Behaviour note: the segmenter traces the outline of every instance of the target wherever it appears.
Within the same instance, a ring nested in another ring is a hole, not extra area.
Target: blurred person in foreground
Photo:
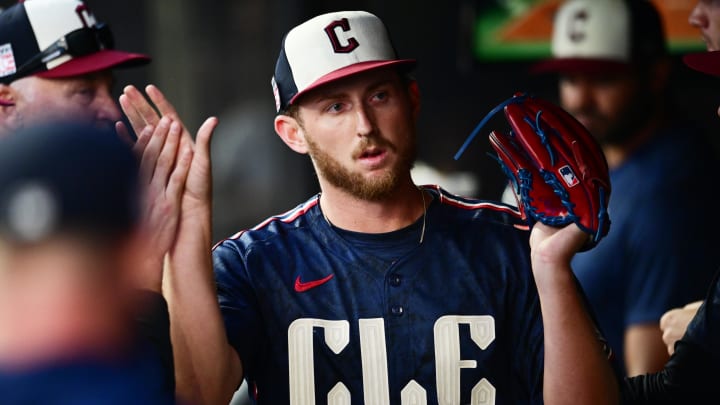
[[[7,136],[26,127],[62,119],[109,129],[115,126],[119,135],[133,143],[134,139],[121,121],[122,116],[118,104],[112,97],[113,69],[145,65],[151,60],[148,56],[115,49],[113,35],[107,24],[97,20],[89,8],[80,0],[28,0],[16,4],[0,12],[0,137]],[[155,182],[144,193],[144,208],[143,231],[151,241],[139,255],[143,259],[137,261],[135,288],[147,303],[136,317],[147,340],[154,342],[158,354],[164,358],[166,374],[166,384],[170,390],[174,389],[174,374],[168,323],[161,320],[168,318],[166,302],[160,294],[163,274],[163,260],[174,238],[180,194],[172,195],[165,184]],[[137,142],[133,150],[137,156],[143,158],[148,169],[155,157],[145,155],[146,148],[156,152],[163,145],[161,136],[151,143],[150,136],[156,131],[164,133],[181,131],[181,146],[177,149],[189,159],[194,145],[188,142],[189,136],[182,126],[171,118],[136,127]],[[158,95],[157,89],[150,85],[149,94]],[[144,170],[152,176],[152,170]],[[175,170],[171,167],[163,170]]]
[[[635,375],[660,370],[668,358],[659,323],[661,316],[669,309],[703,297],[717,265],[715,249],[720,242],[720,235],[715,231],[717,220],[689,221],[680,213],[693,211],[692,196],[700,189],[707,190],[699,173],[711,173],[718,167],[710,142],[698,134],[700,130],[673,113],[668,87],[671,68],[661,19],[654,6],[646,0],[571,0],[562,5],[555,17],[552,44],[553,57],[536,65],[535,72],[559,73],[559,98],[561,106],[576,117],[601,143],[609,165],[613,190],[608,209],[613,222],[609,234],[596,249],[575,255],[573,268],[597,316],[598,322],[615,353],[616,365],[622,374]],[[716,197],[712,189],[706,197],[712,202]]]
[[[174,403],[174,393],[167,384],[165,366],[153,343],[140,333],[135,316],[147,302],[136,290],[139,280],[147,276],[141,272],[146,245],[154,242],[143,229],[144,213],[141,195],[147,186],[139,175],[160,160],[173,159],[178,152],[180,132],[177,126],[159,125],[154,143],[149,143],[140,169],[131,148],[112,131],[73,124],[34,126],[0,139],[0,391],[2,404],[83,404]],[[182,171],[159,165],[153,170],[151,187],[166,183],[181,190],[190,163],[187,153],[178,164]]]

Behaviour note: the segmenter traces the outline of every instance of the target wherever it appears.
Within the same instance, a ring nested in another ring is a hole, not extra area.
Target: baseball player
[[[273,123],[278,136],[294,151],[311,156],[322,192],[288,212],[269,219],[220,243],[211,254],[208,134],[199,136],[186,186],[178,235],[169,257],[164,290],[169,300],[178,392],[184,398],[206,403],[227,403],[244,377],[256,403],[327,404],[411,404],[612,403],[616,383],[590,318],[584,313],[569,262],[588,236],[573,225],[559,230],[537,224],[531,234],[519,228],[518,213],[506,206],[456,197],[435,186],[416,187],[410,176],[416,146],[415,123],[421,106],[418,85],[408,74],[416,62],[397,57],[384,25],[376,16],[359,10],[319,15],[291,29],[284,38],[272,82],[278,114]],[[126,93],[126,111],[139,125],[159,119],[145,99]],[[584,367],[559,367],[571,361],[583,363]]]
[[[715,51],[720,50],[720,2],[702,0],[697,2],[690,15],[689,19],[689,23],[700,30],[701,36],[706,45],[707,51]],[[694,317],[703,301],[695,301],[678,308],[673,309],[665,313],[661,318],[660,325],[663,332],[663,339],[670,354],[674,352],[675,343],[683,336],[690,321]]]
[[[613,229],[597,248],[577,255],[573,260],[573,268],[597,316],[598,322],[615,353],[618,367],[629,376],[658,371],[669,358],[658,321],[667,310],[701,298],[716,269],[717,261],[713,249],[720,241],[717,234],[711,231],[713,222],[693,222],[676,215],[677,210],[689,210],[693,205],[687,197],[704,185],[697,173],[712,172],[717,165],[711,144],[699,134],[700,130],[672,112],[668,94],[669,64],[661,18],[651,1],[642,0],[573,0],[563,3],[555,16],[552,41],[553,57],[538,64],[535,70],[558,74],[559,104],[577,118],[601,143],[609,165],[613,191],[608,207]],[[705,196],[711,200],[717,196],[713,190]]]
[[[720,272],[718,272],[711,284],[705,299],[701,304],[680,339],[674,342],[672,355],[662,371],[658,373],[626,379],[622,385],[622,402],[626,404],[669,404],[673,403],[694,404],[714,404],[720,402],[720,388],[717,383],[720,372],[720,291]],[[685,55],[684,60],[687,65],[696,70],[720,77],[720,52],[719,51]]]
[[[132,289],[145,245],[154,242],[141,229],[140,184],[137,162],[129,146],[118,138],[114,131],[67,123],[31,126],[0,139],[0,401],[4,404],[174,404],[174,394],[165,381],[165,366],[148,340],[138,335],[131,317],[137,304]],[[172,135],[166,130],[156,133],[156,139],[174,139],[162,145],[151,144],[148,148],[156,159],[171,159],[179,142],[179,131]],[[171,172],[159,168],[155,177],[171,176]]]

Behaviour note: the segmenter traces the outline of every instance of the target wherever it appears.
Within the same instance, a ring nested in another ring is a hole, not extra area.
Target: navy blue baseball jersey
[[[528,234],[515,210],[503,205],[459,198],[436,187],[424,187],[434,200],[427,207],[424,241],[419,243],[424,218],[404,229],[386,234],[363,234],[337,229],[322,216],[318,195],[284,215],[271,218],[251,230],[240,233],[216,245],[213,258],[220,305],[229,340],[242,360],[245,376],[259,403],[266,404],[519,404],[542,403],[543,331],[538,297],[530,266]]]

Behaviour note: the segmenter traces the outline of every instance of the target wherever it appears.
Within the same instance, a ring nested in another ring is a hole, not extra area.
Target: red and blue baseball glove
[[[591,236],[583,251],[592,248],[607,234],[610,224],[607,207],[611,190],[607,162],[600,146],[588,131],[575,118],[555,104],[526,94],[517,94],[492,110],[472,133],[455,156],[457,160],[472,140],[491,117],[502,109],[511,128],[509,133],[492,131],[489,136],[491,145],[497,153],[497,159],[510,182],[518,200],[518,208],[530,227],[537,221],[550,226],[561,227],[573,223]]]

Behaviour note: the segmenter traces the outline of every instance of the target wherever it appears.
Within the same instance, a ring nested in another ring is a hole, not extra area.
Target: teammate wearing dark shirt
[[[517,214],[506,207],[460,199],[436,188],[421,188],[428,210],[411,225],[389,233],[371,234],[340,229],[324,218],[318,196],[288,213],[220,244],[214,251],[214,263],[221,308],[231,343],[242,359],[246,375],[262,403],[313,403],[325,395],[365,399],[365,403],[406,403],[411,397],[429,401],[438,397],[462,403],[483,397],[496,399],[497,403],[542,403],[542,326],[538,297],[529,271],[528,234],[513,227],[519,224]]]
[[[517,215],[505,207],[457,198],[435,187],[417,187],[409,177],[415,149],[415,124],[420,104],[418,85],[406,75],[414,61],[398,59],[381,21],[366,12],[342,12],[318,16],[290,31],[284,41],[273,80],[277,104],[276,132],[291,149],[311,156],[323,192],[298,208],[220,244],[211,257],[209,131],[200,130],[183,198],[179,232],[169,256],[164,289],[169,301],[178,393],[202,403],[227,403],[244,377],[251,381],[257,403],[441,403],[612,403],[611,389],[616,383],[595,329],[582,304],[569,263],[587,237],[575,225],[559,230],[537,224],[530,233],[517,227]],[[155,122],[159,117],[146,100],[130,91],[123,107],[133,122]],[[151,95],[162,115],[175,115],[165,100]],[[579,367],[565,367],[572,360]]]
[[[664,369],[658,373],[644,375],[626,379],[622,387],[622,404],[714,404],[720,402],[720,387],[717,382],[720,377],[720,310],[720,272],[711,286],[707,297],[690,323],[683,338],[676,342],[674,352]]]
[[[661,404],[665,403],[712,404],[720,402],[720,386],[717,382],[720,377],[720,307],[720,273],[717,273],[706,298],[689,324],[682,338],[675,343],[673,354],[663,370],[659,373],[640,376],[626,380],[622,386],[622,401],[627,404]],[[720,51],[709,52],[686,55],[684,59],[686,64],[696,70],[720,77]]]

